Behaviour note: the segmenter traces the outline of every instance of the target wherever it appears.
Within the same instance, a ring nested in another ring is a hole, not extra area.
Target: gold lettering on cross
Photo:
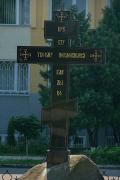
[[[27,61],[30,56],[31,58],[31,53],[29,53],[27,49],[21,50],[24,51],[20,53],[20,57],[23,58],[24,61]]]
[[[97,50],[95,50],[94,54],[90,54],[90,58],[92,58],[96,61],[100,60],[102,57],[102,53]]]
[[[62,96],[63,94],[64,93],[60,90],[57,90],[56,93],[57,96]]]
[[[65,44],[65,40],[58,40],[58,45],[62,45],[61,46]]]
[[[62,69],[57,69],[56,71],[56,75],[60,75],[60,76],[64,75],[64,70]]]

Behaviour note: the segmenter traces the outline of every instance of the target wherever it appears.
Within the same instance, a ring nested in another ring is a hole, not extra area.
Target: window
[[[106,143],[107,146],[114,146],[115,144],[115,139],[113,135],[113,129],[109,126],[105,128],[105,131]]]
[[[105,135],[108,136],[113,136],[113,128],[112,130],[111,126],[107,126],[105,129]]]
[[[30,14],[29,16],[30,10],[30,5],[29,0],[0,0],[0,24],[24,24],[22,25],[27,24],[29,24],[29,20]]]
[[[86,136],[72,136],[70,140],[70,144],[69,142],[70,148],[78,148],[85,147],[86,141]]]
[[[86,0],[53,0],[52,3],[53,1],[52,6],[53,11],[56,10],[60,10],[61,8],[67,10],[69,10],[70,9],[72,5],[76,5],[77,8],[79,12],[86,10]]]
[[[74,140],[74,145],[76,148],[83,147],[84,138],[82,137],[76,136]]]
[[[114,136],[106,136],[106,145],[109,146],[115,146],[115,141]]]
[[[112,5],[112,0],[107,0],[108,7],[111,7]]]
[[[0,134],[0,144],[6,144],[7,142],[7,134]]]
[[[19,94],[24,93],[28,93],[28,83],[29,71],[28,64],[18,64],[13,62],[7,61],[0,61],[0,92],[1,94],[6,93],[16,93],[14,94],[18,93]]]
[[[76,5],[79,12],[81,12],[85,10],[86,10],[86,0],[76,0]]]

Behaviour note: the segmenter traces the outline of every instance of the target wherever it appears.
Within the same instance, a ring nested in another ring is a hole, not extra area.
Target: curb
[[[0,168],[33,168],[31,167],[35,166],[35,164],[31,165],[27,165],[19,164],[8,164],[4,165],[0,165]]]
[[[29,157],[25,156],[0,156],[0,160],[12,160],[10,159],[15,160],[41,160],[45,159],[45,156],[27,156]]]
[[[96,165],[99,167],[97,168],[104,169],[116,170],[120,170],[120,166],[115,165],[117,166],[113,165]]]
[[[97,165],[100,169],[104,169],[115,170],[120,170],[120,166],[118,165],[119,166],[115,165]]]
[[[5,165],[0,165],[0,168],[31,168],[37,164],[26,165],[28,164],[7,164]],[[115,165],[97,165],[99,169],[103,169],[116,170],[120,170],[120,166],[118,165],[119,166]],[[41,164],[41,163],[40,162],[40,164]]]

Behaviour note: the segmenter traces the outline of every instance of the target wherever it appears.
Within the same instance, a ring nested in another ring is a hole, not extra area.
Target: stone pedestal
[[[31,169],[22,176],[19,180],[104,180],[104,179],[95,163],[92,161],[87,157],[83,155],[71,155],[73,156],[69,156],[69,161],[65,163],[60,164],[49,168],[47,167],[47,163],[44,163],[36,166]]]

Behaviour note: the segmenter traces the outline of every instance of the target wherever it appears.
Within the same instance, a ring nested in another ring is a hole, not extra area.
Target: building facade
[[[18,116],[25,115],[23,116],[36,115],[40,120],[41,114],[41,105],[39,100],[38,87],[39,83],[44,83],[44,81],[40,75],[40,68],[45,69],[48,67],[46,66],[35,65],[21,64],[17,64],[17,46],[39,46],[48,45],[44,39],[44,20],[52,19],[52,10],[58,10],[63,7],[65,10],[69,10],[72,5],[76,5],[79,12],[85,10],[86,14],[90,13],[91,17],[91,28],[96,28],[98,22],[102,16],[102,10],[106,5],[110,6],[110,0],[48,0],[1,0],[0,3],[0,137],[1,143],[6,142],[8,122],[11,116]],[[83,144],[81,145],[86,146],[87,142],[87,136],[83,130],[78,136],[78,144]]]
[[[6,142],[8,122],[12,116],[22,116],[20,115],[27,116],[32,115],[37,116],[40,120],[41,112],[41,105],[39,101],[38,88],[39,83],[43,81],[40,76],[39,71],[40,73],[40,65],[17,64],[17,46],[43,45],[45,44],[44,40],[44,36],[43,29],[44,19],[48,19],[48,11],[46,7],[48,7],[47,0],[39,0],[41,1],[33,0],[1,0],[0,3],[0,137],[1,143]]]

